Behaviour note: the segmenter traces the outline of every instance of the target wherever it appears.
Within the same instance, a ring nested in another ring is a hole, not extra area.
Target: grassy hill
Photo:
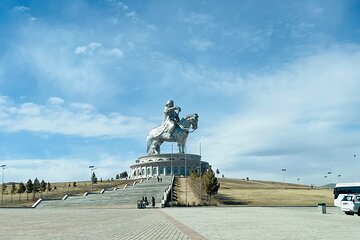
[[[331,189],[317,188],[313,188],[310,186],[304,185],[274,182],[255,180],[249,180],[251,181],[236,179],[217,179],[220,183],[220,188],[217,195],[214,196],[212,202],[220,206],[231,206],[235,205],[250,206],[317,206],[318,203],[325,202],[327,206],[333,206],[333,192]],[[193,179],[189,178],[188,180],[192,194],[187,195],[196,197],[187,201],[191,203],[201,204],[200,195],[199,179]],[[203,199],[207,200],[207,196],[203,192]],[[184,195],[184,191],[179,190],[180,195]],[[183,186],[185,183],[180,180],[180,186]],[[184,198],[179,195],[180,200]]]
[[[324,202],[329,206],[333,206],[333,194],[331,189],[323,188],[311,188],[310,186],[294,184],[254,180],[249,181],[237,179],[227,179],[219,178],[220,186],[218,194],[214,196],[212,202],[220,206],[232,206],[236,205],[247,206],[317,206],[317,203]],[[48,199],[61,199],[64,194],[75,195],[81,195],[85,192],[98,192],[102,189],[111,189],[115,187],[123,188],[125,184],[132,184],[134,180],[117,180],[113,181],[103,181],[102,183],[94,184],[91,190],[91,182],[77,182],[74,188],[73,182],[61,183],[52,183],[52,191],[40,193],[36,193],[35,200],[41,197]],[[202,205],[207,199],[206,195],[202,190],[202,202],[200,199],[200,183],[199,178],[195,179],[187,178],[176,178],[177,183],[176,188],[177,196],[179,205],[185,205],[185,201],[191,205]],[[10,195],[10,185],[8,185],[3,197],[3,204],[0,204],[0,207],[29,207],[34,203],[32,194],[27,195],[26,192],[20,196],[17,194]]]
[[[333,206],[333,193],[331,189],[315,188],[311,188],[310,186],[275,182],[257,181],[251,181],[232,179],[219,179],[220,185],[220,189],[217,196],[214,198],[222,205],[238,205],[261,206],[317,206],[317,203],[324,202],[329,206]]]

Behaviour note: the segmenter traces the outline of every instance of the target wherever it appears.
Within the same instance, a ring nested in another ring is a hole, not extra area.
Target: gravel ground
[[[317,207],[291,207],[287,208],[279,207],[201,207],[184,208],[146,209],[56,209],[0,209],[0,239],[207,239],[249,239],[253,240],[266,239],[355,239],[360,225],[360,216],[346,216],[337,208],[327,208],[327,214],[321,214]]]
[[[354,216],[348,216],[341,212],[340,209],[332,207],[327,209],[327,214],[322,214],[317,207],[290,207],[286,208],[280,207],[227,207],[221,208],[212,207],[210,208],[189,208],[185,209],[179,208],[164,209],[166,213],[191,228],[198,233],[209,239],[247,239],[251,240],[270,239],[338,239],[354,239],[360,226],[360,217],[356,215]]]

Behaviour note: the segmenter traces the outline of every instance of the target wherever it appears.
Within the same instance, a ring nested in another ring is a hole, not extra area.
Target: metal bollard
[[[318,203],[318,209],[323,213],[321,214],[326,214],[326,203]]]

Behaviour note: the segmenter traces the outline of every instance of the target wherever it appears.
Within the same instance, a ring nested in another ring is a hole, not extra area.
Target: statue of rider
[[[171,137],[177,123],[178,124],[179,122],[179,117],[177,112],[176,111],[177,109],[179,113],[181,110],[181,108],[177,106],[174,106],[174,101],[172,100],[168,100],[165,106],[164,113],[164,122],[167,126],[167,127],[164,133],[165,135],[165,137],[169,138]]]

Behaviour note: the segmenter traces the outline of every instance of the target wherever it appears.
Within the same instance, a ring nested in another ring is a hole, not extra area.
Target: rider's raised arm
[[[176,106],[174,107],[166,107],[164,111],[167,115],[169,113],[172,112],[177,109],[180,110],[180,108]]]

